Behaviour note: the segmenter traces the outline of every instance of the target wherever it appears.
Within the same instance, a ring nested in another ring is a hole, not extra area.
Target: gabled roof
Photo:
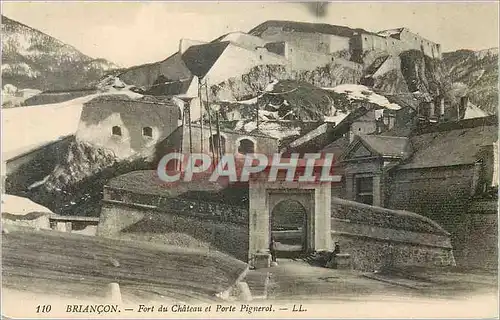
[[[322,153],[333,153],[335,159],[339,159],[344,153],[347,149],[349,145],[349,139],[346,137],[341,137],[328,145],[319,152]]]
[[[374,33],[370,32],[363,29],[354,29],[344,26],[333,25],[320,23],[311,23],[291,21],[277,20],[269,20],[257,26],[248,32],[250,34],[259,36],[266,31],[269,27],[278,27],[283,29],[297,32],[312,33],[319,33],[335,35],[345,37],[351,37],[360,33],[377,35]]]
[[[369,148],[377,153],[382,156],[398,157],[403,158],[408,155],[408,138],[404,137],[391,136],[371,135],[358,135],[359,139],[363,141]]]
[[[225,50],[231,42],[225,41],[223,42],[216,42],[199,45],[192,46],[187,49],[182,55],[182,59],[187,67],[191,72],[193,74],[201,78],[205,76],[209,71]]]
[[[498,125],[496,115],[491,117],[477,118],[432,126],[413,134],[410,138],[411,147],[414,151],[411,157],[403,164],[397,167],[400,169],[409,169],[452,166],[456,165],[473,164],[478,160],[478,155],[483,147],[492,144],[498,140]]]
[[[192,78],[192,74],[190,70],[183,61],[181,54],[177,52],[173,54],[166,59],[162,61],[132,67],[125,70],[118,76],[122,81],[129,85],[134,85],[138,87],[142,87],[148,89],[157,81],[159,77],[163,77],[171,81],[183,80]]]
[[[408,138],[404,137],[373,135],[357,135],[345,152],[342,157],[343,160],[348,160],[350,159],[349,155],[355,153],[362,145],[369,153],[364,156],[377,157],[406,158],[409,155]]]

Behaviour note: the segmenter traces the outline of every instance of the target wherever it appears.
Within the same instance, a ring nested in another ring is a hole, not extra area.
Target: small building
[[[407,137],[401,137],[378,135],[360,135],[350,144],[341,158],[344,170],[345,188],[343,196],[347,199],[388,208],[412,211],[430,218],[442,225],[451,234],[457,263],[463,265],[469,263],[464,257],[466,250],[475,250],[465,245],[474,234],[469,233],[482,228],[473,222],[483,223],[485,219],[476,219],[472,222],[470,212],[472,204],[477,202],[485,194],[495,194],[498,187],[498,163],[494,151],[498,144],[498,126],[496,116],[435,124],[429,123],[416,129]],[[489,209],[483,212],[489,216],[488,223],[497,223],[496,214]],[[481,206],[475,205],[473,211],[475,215]],[[496,247],[496,240],[486,245]]]
[[[214,127],[210,133],[210,129],[206,124],[202,131],[200,124],[192,124],[190,129],[188,125],[180,126],[168,137],[159,143],[157,147],[157,158],[158,160],[166,154],[170,152],[176,152],[184,154],[197,153],[204,153],[213,156],[219,154],[227,154],[244,155],[250,153],[258,153],[270,155],[278,152],[278,139],[269,136],[261,133],[253,133],[241,132],[233,130],[223,129],[220,130],[220,137],[217,133]]]
[[[98,97],[84,104],[76,136],[77,141],[83,141],[98,147],[112,150],[118,158],[125,158],[151,148],[164,139],[177,129],[179,123],[181,102],[172,98],[158,99],[149,99],[145,98],[133,99],[125,95],[110,95]]]

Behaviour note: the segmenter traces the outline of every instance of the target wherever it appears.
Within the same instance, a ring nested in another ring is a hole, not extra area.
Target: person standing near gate
[[[277,244],[275,239],[274,236],[271,236],[270,245],[269,249],[271,254],[272,262],[277,262],[276,252],[276,248]]]

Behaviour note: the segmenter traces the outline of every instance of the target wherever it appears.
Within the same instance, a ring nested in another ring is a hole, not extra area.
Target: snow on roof
[[[315,129],[302,136],[290,144],[290,147],[295,147],[300,145],[306,142],[311,140],[316,137],[327,132],[328,126],[326,122]]]
[[[488,116],[485,112],[478,107],[470,103],[469,104],[465,111],[464,119],[479,118],[485,117]]]
[[[349,100],[366,101],[380,106],[387,109],[394,110],[398,110],[402,108],[398,104],[392,103],[385,97],[381,95],[375,93],[367,87],[362,85],[352,84],[344,84],[331,88],[323,88],[321,89],[333,91],[337,93],[346,94]]]
[[[286,128],[282,127],[279,123],[271,122],[263,122],[259,124],[258,131],[270,137],[277,139],[281,139],[286,138],[291,136],[295,136],[300,134],[300,128],[296,127],[297,128]],[[257,129],[257,123],[254,121],[246,123],[243,127],[244,131],[249,132]]]
[[[51,210],[26,198],[7,194],[2,194],[2,204],[1,209],[2,213],[7,213],[15,215],[24,215],[28,214],[32,212],[43,213],[47,213],[52,214]]]
[[[31,151],[47,144],[68,136],[74,134],[77,130],[83,105],[87,102],[99,96],[119,94],[124,94],[132,98],[139,98],[143,96],[128,90],[121,90],[111,89],[110,91],[101,93],[93,94],[60,103],[3,109],[2,114],[2,153],[3,161],[9,160],[24,153]]]
[[[249,105],[253,105],[257,103],[259,97],[255,97],[250,99],[237,101],[238,100],[233,100],[221,99],[220,102],[223,103],[238,104]]]
[[[343,112],[337,111],[335,115],[333,116],[325,116],[324,119],[325,122],[329,122],[331,123],[338,124],[345,118],[349,115],[349,113],[345,113]]]
[[[396,29],[390,29],[381,31],[376,34],[383,37],[390,37],[394,35],[396,35],[402,32],[404,28],[398,28]]]

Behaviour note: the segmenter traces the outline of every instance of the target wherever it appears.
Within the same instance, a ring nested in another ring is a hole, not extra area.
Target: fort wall
[[[184,247],[213,249],[229,254],[243,261],[247,260],[248,244],[248,212],[245,208],[219,203],[205,201],[201,202],[189,199],[173,198],[162,197],[157,195],[137,194],[131,192],[107,188],[105,192],[97,235],[107,237],[118,237],[134,239],[153,238],[162,243]]]
[[[101,99],[97,98],[85,104],[82,110],[80,121],[76,135],[77,140],[87,142],[98,147],[112,150],[118,158],[125,158],[151,147],[168,136],[177,128],[180,111],[176,104],[165,104],[115,98],[111,99]]]
[[[217,250],[230,254],[243,261],[247,261],[249,246],[249,213],[248,208],[218,202],[202,201],[184,198],[173,198],[150,194],[141,194],[121,189],[106,187],[98,230],[98,236],[110,237],[147,238],[164,243],[188,247],[199,247]],[[350,253],[354,269],[372,271],[388,265],[395,266],[444,266],[455,265],[454,257],[449,234],[432,221],[416,214],[396,212],[388,209],[370,206],[344,200],[332,198],[331,235],[332,242],[339,242],[342,253]],[[299,231],[280,231],[276,239],[300,239],[302,235]]]

